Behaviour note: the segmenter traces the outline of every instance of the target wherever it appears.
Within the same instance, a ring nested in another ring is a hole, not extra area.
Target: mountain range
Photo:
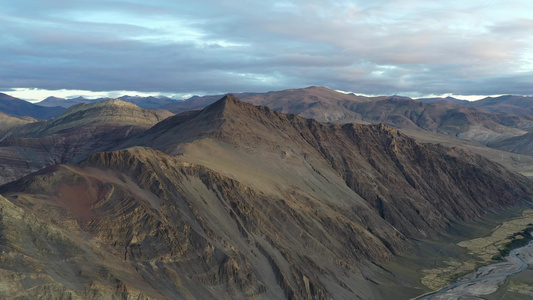
[[[0,276],[3,282],[0,297],[63,299],[385,299],[414,297],[424,291],[419,282],[402,278],[401,272],[387,268],[387,263],[414,247],[414,240],[431,240],[440,236],[456,222],[474,222],[488,212],[530,203],[533,190],[530,180],[478,155],[459,149],[417,142],[397,129],[383,124],[329,123],[276,111],[294,104],[272,93],[267,96],[250,95],[276,104],[276,109],[249,104],[229,94],[200,110],[186,111],[175,115],[143,109],[119,99],[73,106],[56,119],[19,125],[5,134],[0,143],[1,161],[17,166],[16,172],[38,171],[13,181],[9,177],[0,188],[1,231]],[[310,91],[293,91],[304,95],[302,110],[319,116],[321,95],[307,96]],[[340,106],[373,103],[376,99],[343,94],[334,100]],[[34,164],[50,161],[33,169],[23,164],[33,159]],[[350,118],[364,115],[349,108]],[[408,101],[413,100],[384,98],[378,101]]]
[[[6,94],[0,93],[0,112],[9,115],[13,117],[29,117],[34,118],[40,120],[44,120],[56,117],[66,110],[65,108],[61,107],[44,107],[10,96]]]
[[[532,115],[528,113],[532,108],[533,98],[520,96],[511,96],[489,97],[476,101],[466,101],[451,97],[441,98],[423,98],[415,100],[407,97],[393,96],[368,97],[338,92],[322,87],[312,87],[264,93],[237,93],[236,96],[251,104],[267,106],[276,111],[296,114],[323,122],[376,124],[381,123],[403,130],[414,136],[430,132],[471,141],[500,150],[529,155],[533,154],[533,144],[528,134],[533,126]],[[120,99],[139,105],[144,108],[169,110],[175,113],[200,109],[220,99],[223,95],[195,96],[187,100],[179,101],[165,97],[142,97],[122,96]],[[25,115],[27,111],[33,111],[30,115],[38,119],[45,119],[59,116],[64,108],[54,107],[56,111],[52,114],[45,111],[41,112],[41,107],[11,97],[11,103],[18,102],[18,106],[0,106],[0,110],[15,117]],[[87,99],[82,97],[67,99],[50,97],[38,103],[40,105],[69,107],[78,103],[94,103],[105,99]],[[24,107],[20,107],[19,103],[26,103]],[[32,105],[30,110],[26,105]]]
[[[443,98],[433,98],[413,100],[407,97],[391,96],[368,97],[342,93],[325,88],[315,86],[302,89],[293,89],[276,92],[249,94],[239,94],[243,101],[257,105],[267,106],[276,111],[294,114],[324,122],[345,123],[353,122],[367,124],[385,123],[390,126],[410,132],[417,131],[426,131],[476,142],[503,150],[511,149],[517,153],[532,155],[533,144],[528,141],[528,134],[533,128],[533,117],[527,113],[528,109],[533,107],[533,100],[527,97],[505,96],[474,101],[459,100],[451,97]],[[193,97],[193,98],[163,107],[175,113],[202,108],[216,101],[220,96]],[[515,143],[530,145],[526,147],[516,147]]]
[[[142,132],[173,113],[168,112],[147,110],[130,103],[119,100],[107,100],[90,104],[79,104],[71,107],[57,118],[38,122],[22,121],[14,125],[0,137],[0,184],[14,180],[48,166],[80,160],[98,150],[102,151],[129,137]]]
[[[171,104],[177,102],[176,100],[163,96],[154,97],[152,96],[145,97],[137,96],[131,96],[126,95],[116,98],[127,102],[135,104],[140,107],[150,109],[159,108],[162,106]],[[65,99],[52,96],[34,104],[46,107],[61,107],[68,108],[74,105],[82,103],[93,103],[111,99],[112,98],[104,98],[88,99],[81,96],[80,97]]]

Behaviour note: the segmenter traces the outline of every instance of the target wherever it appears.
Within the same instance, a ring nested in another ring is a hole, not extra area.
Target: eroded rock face
[[[80,166],[64,166],[54,167],[4,186],[0,192],[42,224],[51,224],[70,241],[85,240],[83,245],[54,246],[55,255],[42,257],[40,253],[43,249],[40,244],[29,244],[22,247],[14,237],[5,244],[19,250],[11,252],[41,261],[39,271],[22,270],[35,276],[52,276],[51,281],[58,281],[67,286],[77,284],[78,290],[70,288],[68,292],[84,297],[80,289],[86,289],[94,282],[100,283],[102,289],[111,289],[109,281],[122,282],[125,296],[130,288],[140,288],[134,283],[139,279],[149,286],[146,296],[155,290],[160,294],[155,297],[173,299],[186,297],[227,299],[246,298],[334,299],[341,295],[376,297],[370,282],[364,278],[375,274],[361,274],[359,268],[364,266],[366,260],[384,261],[392,256],[390,250],[377,238],[365,229],[354,212],[342,212],[341,207],[329,207],[294,194],[283,198],[257,191],[204,167],[191,164],[147,148],[134,149],[93,155]],[[94,256],[101,255],[95,261],[107,270],[107,278],[100,278],[93,268],[87,272],[85,277],[64,278],[53,273],[58,268],[67,268],[69,272],[77,272],[89,263],[81,258]],[[55,259],[57,255],[77,261],[78,265],[56,265]],[[134,269],[132,274],[124,271]]]

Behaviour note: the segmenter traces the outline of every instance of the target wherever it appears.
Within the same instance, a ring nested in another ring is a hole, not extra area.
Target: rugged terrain
[[[418,295],[419,291],[383,267],[384,263],[410,248],[412,239],[432,239],[443,233],[453,221],[473,221],[489,211],[506,208],[531,199],[533,192],[530,181],[480,156],[433,144],[422,144],[385,125],[329,124],[249,104],[229,95],[202,110],[184,113],[164,119],[149,129],[120,141],[113,151],[94,153],[76,164],[52,166],[0,187],[2,216],[0,268],[4,279],[0,294],[24,298],[121,299],[380,299]],[[34,131],[50,135],[88,125],[69,126],[69,114],[73,123],[86,119],[77,114],[91,115],[84,105],[72,107],[63,117],[65,121]]]
[[[169,118],[128,141],[122,147],[137,145],[150,146],[172,155],[180,155],[194,163],[207,164],[212,168],[266,189],[289,183],[298,186],[306,192],[320,184],[312,182],[297,182],[298,172],[305,178],[317,177],[315,170],[319,170],[326,179],[340,177],[349,187],[382,213],[384,218],[391,222],[396,219],[414,236],[424,235],[422,227],[437,230],[443,227],[448,216],[460,215],[464,218],[474,217],[486,205],[504,204],[496,199],[490,203],[492,197],[476,197],[471,195],[489,195],[492,188],[482,181],[483,174],[496,177],[513,178],[527,185],[529,183],[502,169],[499,165],[457,149],[450,149],[434,145],[421,144],[407,137],[397,130],[383,125],[327,125],[313,120],[275,112],[265,107],[256,107],[229,96],[201,111],[183,114]],[[256,169],[262,169],[266,179],[255,182],[250,179]],[[492,192],[501,195],[511,192],[508,197],[522,189],[511,189],[501,186],[501,190]],[[239,158],[239,165],[233,164],[231,157]],[[227,164],[220,162],[220,157],[228,157]],[[480,167],[462,169],[463,164]],[[470,174],[460,179],[454,172],[459,172],[463,175]],[[469,197],[468,206],[460,198]]]
[[[51,165],[79,160],[96,151],[102,151],[126,139],[147,129],[170,115],[169,111],[164,113],[142,109],[132,104],[118,100],[108,100],[91,104],[81,104],[71,107],[58,118],[45,121],[30,123],[13,128],[0,136],[0,184],[13,180]]]

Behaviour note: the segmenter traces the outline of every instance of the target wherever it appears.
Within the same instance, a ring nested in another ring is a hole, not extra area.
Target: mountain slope
[[[59,116],[66,109],[62,107],[45,107],[33,104],[29,102],[0,93],[0,112],[2,112],[15,117],[19,117],[28,116],[40,120],[45,120]]]
[[[264,107],[256,107],[229,96],[199,112],[171,117],[131,140],[125,145],[137,145],[150,146],[173,155],[180,155],[194,163],[205,164],[222,173],[230,174],[242,181],[267,190],[277,186],[291,184],[309,192],[318,185],[325,191],[332,189],[319,182],[300,182],[296,179],[300,173],[311,179],[316,169],[327,178],[341,177],[348,186],[378,211],[382,211],[386,220],[403,229],[402,233],[412,237],[426,236],[443,229],[451,218],[458,217],[468,219],[479,215],[483,208],[512,202],[512,193],[499,183],[488,187],[483,176],[495,179],[503,173],[522,184],[528,185],[527,181],[516,176],[490,161],[455,150],[451,150],[434,145],[423,145],[386,126],[344,125],[326,125],[293,115],[280,114]],[[220,157],[239,158],[239,165],[220,163]],[[260,169],[266,179],[254,183],[252,174]],[[504,198],[480,197],[474,195],[487,195],[490,190]],[[460,179],[459,172],[473,175],[477,172],[482,175]],[[376,141],[372,147],[362,148],[371,141]],[[513,190],[524,190],[516,186]],[[327,195],[321,200],[328,201]],[[428,227],[428,231],[421,229]]]
[[[531,200],[531,181],[479,156],[441,146],[421,144],[385,125],[328,124],[251,105],[229,95],[200,111],[189,112],[170,117],[126,141],[113,152],[95,153],[76,165],[54,166],[0,187],[0,193],[11,203],[22,209],[42,226],[22,232],[23,239],[8,238],[0,263],[0,268],[9,277],[14,271],[27,275],[10,279],[9,288],[19,293],[30,278],[46,278],[36,286],[53,285],[55,289],[36,288],[37,296],[74,295],[91,299],[108,291],[124,297],[151,297],[159,299],[250,299],[377,299],[408,298],[421,292],[404,283],[380,265],[410,247],[410,238],[432,238],[444,232],[452,221],[475,219],[487,212]],[[67,258],[59,263],[51,251],[40,252],[40,239],[32,238],[32,231],[51,238],[44,249],[51,247]],[[34,269],[13,263],[12,257],[23,257],[41,267]],[[27,227],[14,219],[3,226],[8,233]],[[90,265],[83,257],[96,258]]]
[[[64,163],[81,159],[96,151],[106,149],[113,145],[145,130],[170,115],[142,109],[132,104],[118,100],[107,100],[91,104],[81,104],[71,107],[58,118],[42,122],[33,123],[18,127],[6,133],[0,140],[0,183],[4,183],[21,177],[25,175],[51,165],[59,163]]]
[[[533,155],[533,132],[530,132],[523,135],[509,138],[507,139],[501,140],[488,144],[490,147],[502,150],[519,154],[529,155]]]
[[[105,99],[87,99],[83,97],[79,97],[67,99],[50,96],[45,99],[35,104],[46,107],[54,107],[58,106],[66,108],[68,108],[74,105],[82,103],[90,103],[100,101]]]
[[[212,298],[223,299],[313,299],[374,299],[390,293],[375,290],[374,284],[391,285],[395,281],[388,273],[365,261],[364,256],[378,262],[390,258],[390,252],[381,242],[350,218],[354,214],[295,194],[283,198],[258,191],[204,167],[188,163],[147,148],[134,148],[117,152],[96,154],[78,166],[57,166],[1,187],[0,192],[12,202],[39,218],[39,223],[54,224],[54,231],[60,231],[60,236],[48,232],[50,225],[44,227],[42,235],[50,236],[55,251],[68,262],[58,266],[55,255],[43,255],[38,251],[44,246],[32,244],[24,239],[9,239],[3,257],[28,256],[31,263],[17,267],[10,266],[10,259],[0,259],[0,268],[36,277],[45,278],[60,291],[69,286],[68,292],[80,296],[90,286],[96,296],[112,289],[109,282],[121,282],[123,296],[131,296],[130,291],[141,290],[144,295],[160,299]],[[21,227],[20,223],[4,224],[9,232]],[[20,284],[29,282],[23,277],[11,281]],[[39,296],[51,296],[52,291],[44,290]],[[105,279],[100,278],[99,268],[105,270]],[[78,274],[81,270],[81,275],[62,277],[62,274]],[[22,294],[13,283],[10,288]],[[382,220],[375,228],[387,225]],[[96,259],[89,263],[84,257]]]
[[[4,113],[0,112],[0,137],[12,128],[20,126],[24,124],[35,122],[37,122],[38,121],[30,117],[23,117],[19,118],[8,115]]]

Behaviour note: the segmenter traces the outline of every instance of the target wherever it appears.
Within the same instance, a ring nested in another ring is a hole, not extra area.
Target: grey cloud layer
[[[405,0],[389,1],[279,1],[186,1],[110,1],[54,1],[21,0],[0,6],[0,89],[22,87],[52,89],[127,90],[154,92],[189,92],[262,91],[321,84],[336,89],[372,94],[408,93],[421,95],[453,92],[457,94],[533,94],[533,43],[529,38],[533,23],[527,12],[533,12],[527,1],[458,1],[436,3]]]

